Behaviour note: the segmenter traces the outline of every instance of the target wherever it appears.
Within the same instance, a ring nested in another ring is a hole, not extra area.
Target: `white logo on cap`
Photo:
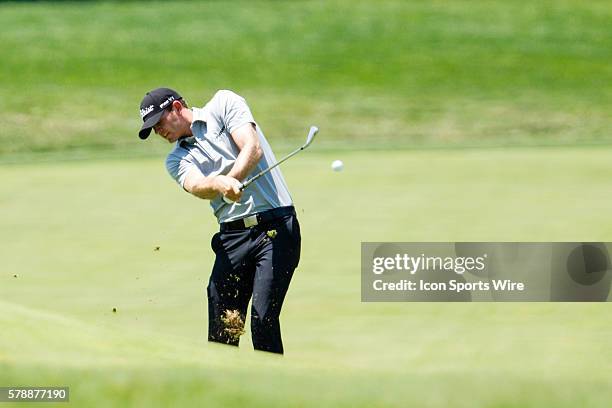
[[[159,105],[160,109],[163,109],[169,105],[175,99],[174,96],[170,96],[168,99],[161,104]]]
[[[148,114],[154,110],[154,105],[151,105],[146,108],[142,109],[140,109],[141,118],[143,118]]]

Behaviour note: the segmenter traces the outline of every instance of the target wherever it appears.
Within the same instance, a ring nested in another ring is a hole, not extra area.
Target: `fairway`
[[[596,304],[377,304],[360,302],[360,241],[437,241],[604,240],[612,234],[612,222],[604,216],[612,196],[607,184],[612,174],[609,149],[580,148],[447,151],[324,152],[313,150],[286,164],[283,171],[292,190],[303,231],[303,254],[282,315],[286,356],[280,359],[252,351],[248,330],[238,351],[205,342],[205,287],[213,259],[209,239],[216,227],[207,203],[182,193],[165,172],[161,158],[7,165],[0,168],[3,183],[0,192],[3,269],[0,278],[0,326],[0,384],[65,384],[71,387],[71,402],[76,406],[196,406],[204,402],[226,406],[324,406],[405,406],[604,407],[612,397],[609,386],[611,328],[608,303]],[[345,171],[334,174],[328,165],[339,157],[345,162]]]
[[[610,406],[612,361],[610,303],[369,303],[361,301],[361,242],[612,242],[612,52],[612,6],[609,0],[405,1],[401,0],[189,1],[106,1],[0,1],[0,180],[0,386],[70,386],[70,403],[50,406],[101,407],[250,407],[601,408]],[[221,88],[242,95],[278,159],[302,145],[311,124],[321,129],[313,145],[281,166],[296,208],[302,235],[302,255],[281,312],[284,357],[253,351],[249,320],[239,349],[208,343],[207,285],[214,259],[210,238],[219,228],[207,201],[188,195],[168,176],[163,162],[172,146],[157,136],[139,141],[139,103],[146,92],[158,87],[175,88],[191,107],[201,107]],[[343,171],[332,171],[335,159],[343,161]],[[0,408],[27,405],[0,402]]]

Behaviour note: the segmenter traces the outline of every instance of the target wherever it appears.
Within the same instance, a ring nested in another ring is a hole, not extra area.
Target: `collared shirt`
[[[205,176],[225,175],[229,173],[240,151],[231,136],[234,130],[248,123],[255,125],[263,155],[259,162],[245,180],[276,163],[276,159],[262,131],[255,121],[245,100],[231,91],[220,89],[203,108],[192,108],[193,118],[191,126],[193,137],[179,139],[166,160],[166,167],[169,173],[182,188],[187,174],[195,166]],[[292,205],[292,200],[279,166],[272,170],[251,184],[244,190],[240,201],[233,204],[226,203],[220,194],[209,202],[219,223],[231,221],[273,208]]]

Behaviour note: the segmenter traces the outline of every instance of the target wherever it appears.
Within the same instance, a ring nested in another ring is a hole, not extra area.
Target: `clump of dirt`
[[[240,336],[244,334],[244,322],[238,310],[225,310],[224,315],[220,318],[225,327],[224,330],[233,340],[237,340]]]

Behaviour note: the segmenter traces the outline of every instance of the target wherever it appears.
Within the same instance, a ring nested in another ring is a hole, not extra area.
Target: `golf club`
[[[276,163],[270,166],[249,179],[243,183],[240,188],[240,191],[244,191],[249,185],[260,177],[264,175],[288,159],[310,146],[319,130],[317,126],[311,126],[306,140],[305,144],[300,147],[287,155]],[[226,203],[235,203],[224,196],[223,199]]]

